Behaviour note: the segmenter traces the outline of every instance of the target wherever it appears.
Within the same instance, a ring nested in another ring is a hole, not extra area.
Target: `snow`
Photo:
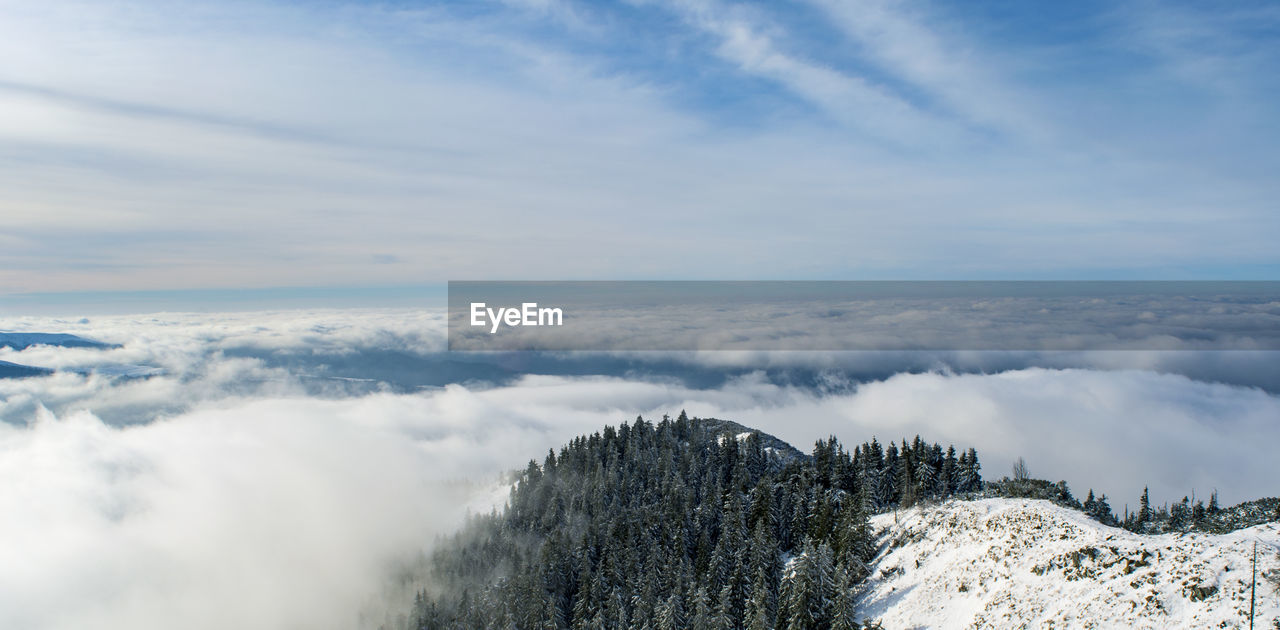
[[[752,431],[738,433],[735,437],[736,441],[741,442],[745,442],[753,433]],[[723,435],[716,437],[718,444],[723,445],[727,438]]]
[[[1248,628],[1250,561],[1253,542],[1258,540],[1257,628],[1273,628],[1280,618],[1280,594],[1261,576],[1280,567],[1280,524],[1270,523],[1222,535],[1200,534],[1139,535],[1097,523],[1078,512],[1038,500],[990,499],[975,501],[954,501],[938,506],[877,515],[872,520],[883,546],[867,582],[859,588],[858,616],[878,620],[887,628]]]

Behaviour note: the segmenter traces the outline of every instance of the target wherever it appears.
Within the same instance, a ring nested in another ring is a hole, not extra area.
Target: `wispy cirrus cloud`
[[[402,284],[465,277],[613,277],[781,277],[836,278],[1024,275],[1044,277],[1265,277],[1277,264],[1266,236],[1275,231],[1271,107],[1277,87],[1264,70],[1278,53],[1262,27],[1270,15],[1264,6],[1244,6],[1203,21],[1197,8],[1156,4],[1111,11],[1089,6],[1060,7],[1047,16],[1017,8],[973,12],[947,3],[768,4],[716,2],[552,3],[401,7],[214,4],[88,4],[59,9],[12,3],[0,28],[1,231],[13,245],[0,253],[0,291]],[[125,248],[112,243],[136,234],[156,235]],[[656,247],[682,251],[683,256],[639,255]],[[401,261],[381,266],[369,251]]]
[[[715,55],[733,64],[743,74],[760,77],[775,83],[809,103],[824,115],[841,125],[878,141],[915,147],[927,136],[934,143],[943,140],[938,135],[948,131],[911,102],[858,74],[842,71],[836,67],[789,52],[776,42],[773,33],[777,30],[757,12],[738,5],[724,4],[710,0],[670,2],[672,9],[694,27],[713,37]]]
[[[812,4],[830,17],[835,27],[854,41],[867,60],[908,93],[914,95],[938,115],[989,133],[998,133],[1017,143],[1046,140],[1046,122],[1037,115],[1035,103],[1019,93],[1014,80],[1000,74],[1015,64],[956,29],[948,14],[938,15],[928,3],[877,0],[855,3],[815,0]]]

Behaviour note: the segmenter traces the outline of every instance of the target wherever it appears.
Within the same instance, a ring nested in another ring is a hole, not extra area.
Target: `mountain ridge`
[[[102,342],[66,333],[14,332],[0,332],[0,347],[6,347],[16,350],[22,350],[32,346],[41,345],[64,347],[97,348],[106,349],[119,348],[121,345]]]
[[[732,421],[690,418],[683,414],[654,423],[641,418],[577,438],[516,474],[505,508],[472,517],[458,533],[437,542],[406,624],[392,628],[599,628],[850,630],[890,627],[1202,627],[1240,627],[1240,541],[1261,537],[1264,547],[1280,549],[1280,522],[1228,533],[1147,533],[1162,522],[1156,508],[1116,529],[1111,512],[1086,511],[1064,484],[1023,478],[982,485],[976,449],[959,452],[919,438],[881,445],[874,438],[847,451],[835,438],[817,440],[811,456],[766,433]],[[1280,555],[1263,563],[1263,580],[1280,580]],[[1263,605],[1260,615],[1280,614],[1272,604]]]

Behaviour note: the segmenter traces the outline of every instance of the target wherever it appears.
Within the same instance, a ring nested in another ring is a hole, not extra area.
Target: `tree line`
[[[731,422],[692,418],[682,414],[653,423],[642,418],[578,438],[539,461],[530,461],[513,485],[506,510],[472,517],[460,532],[437,543],[429,561],[429,583],[416,597],[409,625],[415,629],[468,628],[622,629],[831,628],[849,630],[871,627],[857,619],[853,598],[877,550],[869,519],[872,513],[982,490],[980,463],[973,447],[962,452],[917,438],[884,446],[874,439],[847,451],[835,437],[817,441],[809,457],[770,437]]]

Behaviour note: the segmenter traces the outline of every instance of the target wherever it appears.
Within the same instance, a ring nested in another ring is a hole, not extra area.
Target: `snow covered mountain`
[[[860,589],[859,616],[878,620],[886,628],[1247,628],[1250,603],[1251,557],[1254,542],[1258,541],[1258,573],[1255,629],[1280,628],[1280,595],[1274,582],[1263,577],[1280,571],[1280,524],[1272,522],[1222,535],[1202,534],[1139,535],[1097,523],[1080,513],[1039,500],[989,499],[957,502],[878,515],[872,519],[882,547],[872,566],[873,573]]]
[[[783,466],[797,460],[807,460],[810,456],[797,449],[790,444],[770,434],[746,426],[736,422],[714,418],[700,418],[696,421],[707,428],[710,432],[725,435],[734,435],[737,440],[741,441],[754,434],[759,436],[763,449],[770,457],[771,461],[778,465]]]
[[[1069,497],[1065,484],[1026,480],[988,483],[984,490],[971,490],[960,470],[976,471],[976,449],[966,449],[963,458],[919,438],[883,449],[874,441],[846,450],[836,439],[816,441],[811,457],[737,423],[682,415],[653,424],[642,420],[582,436],[513,475],[504,508],[481,514],[434,548],[404,630],[457,630],[483,627],[716,629],[748,627],[752,630],[913,628],[1245,628],[1248,622],[1252,545],[1259,542],[1255,629],[1280,629],[1280,522],[1271,517],[1275,498],[1249,503],[1249,508],[1265,507],[1266,523],[1221,534],[1206,533],[1209,516],[1198,517],[1195,533],[1140,534],[1096,522],[1067,499],[992,498],[990,493],[1054,489]],[[1252,519],[1237,506],[1214,511],[1241,517],[1223,520],[1223,526]],[[1158,522],[1162,508],[1142,520],[1144,528]],[[884,512],[868,516],[872,501]],[[491,506],[502,500],[501,492],[490,495]]]

